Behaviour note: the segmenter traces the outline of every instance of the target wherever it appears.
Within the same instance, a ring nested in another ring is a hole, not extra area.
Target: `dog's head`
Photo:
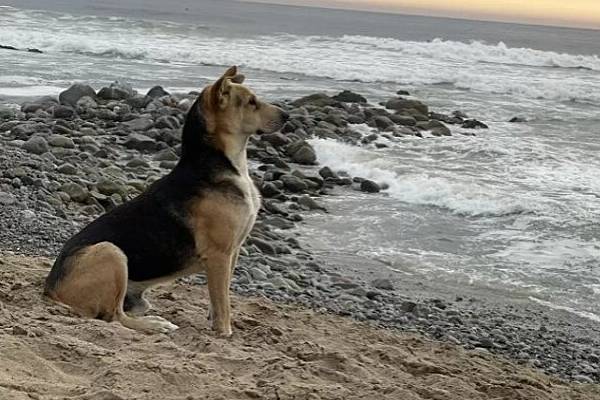
[[[233,66],[226,71],[218,80],[203,91],[201,103],[208,130],[214,136],[217,142],[226,143],[236,139],[243,140],[256,133],[271,133],[280,129],[289,117],[287,113],[278,107],[260,100],[250,89],[243,85],[245,77],[237,72],[237,67]]]

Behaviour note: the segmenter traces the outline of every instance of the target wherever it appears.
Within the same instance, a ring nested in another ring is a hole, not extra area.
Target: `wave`
[[[395,172],[394,160],[365,149],[327,139],[311,139],[311,143],[316,151],[319,162],[330,167],[335,170],[343,170],[354,176],[358,176],[389,185],[387,191],[392,197],[409,204],[432,206],[447,209],[459,215],[475,217],[494,217],[533,213],[537,211],[534,204],[527,200],[514,197],[507,193],[503,193],[491,187],[486,187],[478,183],[433,176],[423,173],[415,173],[402,174]]]
[[[136,62],[168,64],[176,66],[213,65],[217,66],[237,64],[247,68],[281,74],[290,74],[343,81],[401,85],[405,86],[445,84],[461,89],[528,98],[600,103],[600,81],[595,78],[600,70],[600,58],[596,56],[574,55],[520,48],[509,48],[503,43],[492,45],[476,42],[467,43],[437,39],[430,42],[419,42],[361,36],[330,37],[326,36],[305,36],[281,34],[271,36],[239,37],[213,36],[190,25],[154,22],[150,24],[124,18],[63,19],[39,13],[33,14],[18,10],[0,14],[0,37],[4,43],[18,47],[35,47],[45,52],[47,57],[54,57],[62,53],[69,53],[84,57],[98,57]],[[546,67],[544,73],[540,71],[533,67]]]
[[[512,48],[501,42],[495,44],[489,44],[479,41],[472,41],[468,43],[437,38],[428,42],[405,41],[389,38],[379,38],[363,36],[347,35],[342,37],[341,42],[362,45],[368,45],[374,48],[398,51],[400,55],[425,56],[432,59],[441,59],[460,62],[481,62],[519,66],[548,67],[600,71],[600,57],[596,55],[577,55],[538,50],[529,48]]]

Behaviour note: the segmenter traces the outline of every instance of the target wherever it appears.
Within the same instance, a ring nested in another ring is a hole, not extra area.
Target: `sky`
[[[454,17],[461,18],[530,23],[547,25],[570,26],[584,28],[595,28],[600,29],[600,0],[301,0],[253,0],[262,2],[295,5],[340,8],[394,12],[412,14]]]

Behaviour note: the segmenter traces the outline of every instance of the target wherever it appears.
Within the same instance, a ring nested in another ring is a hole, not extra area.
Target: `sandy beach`
[[[420,336],[379,329],[343,318],[320,314],[298,307],[279,305],[262,298],[234,296],[235,334],[231,339],[217,339],[206,326],[207,296],[206,288],[183,282],[153,292],[150,298],[156,313],[177,323],[182,328],[167,335],[143,335],[113,323],[80,319],[62,307],[44,302],[40,296],[43,279],[50,266],[50,259],[17,256],[3,253],[0,258],[3,279],[0,283],[0,397],[4,399],[66,399],[107,400],[130,399],[282,399],[465,399],[588,400],[600,398],[598,386],[565,383],[486,353],[464,350],[457,346],[431,341]]]

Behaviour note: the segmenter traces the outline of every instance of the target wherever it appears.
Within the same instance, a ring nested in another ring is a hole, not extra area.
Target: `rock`
[[[376,193],[380,192],[381,189],[379,185],[373,181],[369,180],[363,180],[360,185],[360,190],[364,192],[371,193]]]
[[[159,98],[164,96],[168,96],[170,94],[161,86],[154,86],[147,92],[146,96],[153,98]]]
[[[268,134],[264,134],[260,136],[261,140],[266,142],[269,143],[275,147],[279,147],[287,145],[290,143],[290,139],[283,134],[279,132],[275,132],[275,133]]]
[[[315,151],[310,144],[303,140],[299,140],[289,145],[286,149],[286,153],[291,156],[292,160],[297,163],[307,165],[311,165],[315,163],[317,159]]]
[[[54,107],[53,113],[53,117],[63,119],[70,118],[74,115],[74,111],[72,107],[61,105],[57,105],[59,106]]]
[[[156,149],[156,141],[153,139],[147,136],[139,134],[130,134],[124,144],[125,147],[141,151],[148,151]]]
[[[394,123],[389,117],[385,116],[377,116],[372,119],[372,124],[380,130],[383,131],[387,131],[394,126]]]
[[[514,117],[508,121],[511,123],[524,123],[528,121],[525,118],[521,117]]]
[[[72,164],[66,163],[61,165],[57,168],[58,173],[59,172],[68,175],[76,175],[77,173],[77,169]]]
[[[468,129],[488,129],[488,126],[484,123],[475,119],[468,119],[470,120],[466,120],[462,123],[462,127]]]
[[[48,144],[51,146],[55,147],[68,148],[73,148],[76,146],[75,145],[74,141],[70,138],[64,136],[62,135],[54,134],[49,136],[48,140]]]
[[[276,250],[274,246],[267,242],[261,239],[252,236],[248,238],[247,242],[248,244],[256,246],[261,252],[265,254],[274,255],[276,254]]]
[[[31,102],[27,102],[23,103],[21,107],[21,111],[27,113],[34,113],[41,109],[42,110],[46,110],[59,104],[58,100],[54,97],[50,96],[45,96]]]
[[[16,115],[17,110],[11,107],[4,106],[0,106],[0,120],[5,119],[13,119],[17,116]]]
[[[304,180],[296,176],[290,174],[286,174],[279,177],[284,184],[285,188],[295,193],[306,191],[308,189],[308,185],[304,181]]]
[[[125,122],[124,125],[135,131],[145,131],[153,127],[154,123],[152,119],[148,117],[140,117],[142,118],[138,118]]]
[[[48,152],[49,148],[47,141],[42,137],[36,136],[29,139],[24,143],[23,142],[22,148],[26,150],[31,153],[40,155],[41,154]]]
[[[334,179],[338,179],[338,175],[334,172],[329,167],[325,166],[319,170],[319,175],[324,179],[329,179],[327,178]]]
[[[267,278],[267,274],[262,270],[256,267],[253,267],[248,271],[250,275],[254,280],[265,281]]]
[[[84,96],[78,100],[76,104],[76,108],[79,110],[83,110],[83,111],[94,108],[98,107],[98,105],[95,99],[89,96]]]
[[[415,126],[417,122],[415,118],[411,116],[399,114],[393,114],[390,118],[393,122],[399,125],[406,126]]]
[[[332,97],[333,99],[341,102],[352,103],[365,103],[367,102],[366,98],[362,96],[359,94],[346,90],[345,90]]]
[[[394,290],[394,288],[392,282],[388,279],[383,278],[379,279],[376,279],[371,282],[372,286],[378,289],[385,290]]]
[[[144,108],[151,102],[153,98],[148,96],[136,95],[127,99],[126,100],[126,104],[127,104],[133,108],[140,109]]]
[[[0,45],[0,49],[11,50],[18,50],[17,48],[9,45]]]
[[[339,105],[339,102],[323,93],[317,93],[315,94],[309,95],[301,98],[291,103],[295,107],[300,107],[308,105],[317,106],[315,107],[335,106]]]
[[[99,193],[104,194],[102,195],[110,196],[114,194],[118,194],[123,195],[127,193],[127,189],[125,187],[123,183],[117,180],[104,177],[102,177],[96,184]]]
[[[0,205],[4,205],[5,206],[13,204],[16,202],[16,199],[12,194],[4,192],[0,192]]]
[[[179,123],[178,119],[172,116],[163,116],[158,119],[154,125],[155,129],[168,129],[173,130],[178,129],[180,124]]]
[[[308,209],[309,210],[319,210],[326,211],[325,207],[322,206],[317,203],[314,199],[307,195],[303,195],[298,198],[298,204]]]
[[[398,90],[396,93],[397,95],[402,96],[408,96],[411,94],[408,91],[404,90]]]
[[[260,190],[262,195],[267,198],[278,197],[282,195],[281,191],[279,189],[275,184],[270,182],[266,182],[261,186]]]
[[[73,85],[68,89],[64,91],[59,94],[59,100],[60,104],[67,105],[75,107],[77,103],[82,97],[87,96],[91,97],[92,99],[96,99],[96,93],[92,87],[82,84],[78,83]]]
[[[40,54],[44,53],[42,51],[36,48],[27,48],[27,52]]]
[[[61,191],[67,193],[72,200],[82,203],[88,199],[90,195],[87,189],[82,186],[78,184],[73,182],[69,182],[62,185],[60,188]]]
[[[153,160],[158,161],[176,161],[180,158],[175,154],[175,152],[169,148],[167,148],[158,152],[158,153],[154,155]]]
[[[108,100],[125,100],[132,97],[136,94],[131,85],[117,81],[111,83],[110,87],[105,87],[100,90],[97,95],[100,98]]]
[[[429,111],[428,106],[420,101],[414,100],[410,100],[402,98],[398,98],[396,99],[392,99],[385,103],[385,107],[388,109],[392,109],[396,111],[401,111],[405,110],[414,109],[423,115],[428,115]]]
[[[421,129],[430,131],[434,136],[451,136],[451,132],[449,128],[441,122],[436,120],[432,120],[428,121],[417,122],[417,127]]]

